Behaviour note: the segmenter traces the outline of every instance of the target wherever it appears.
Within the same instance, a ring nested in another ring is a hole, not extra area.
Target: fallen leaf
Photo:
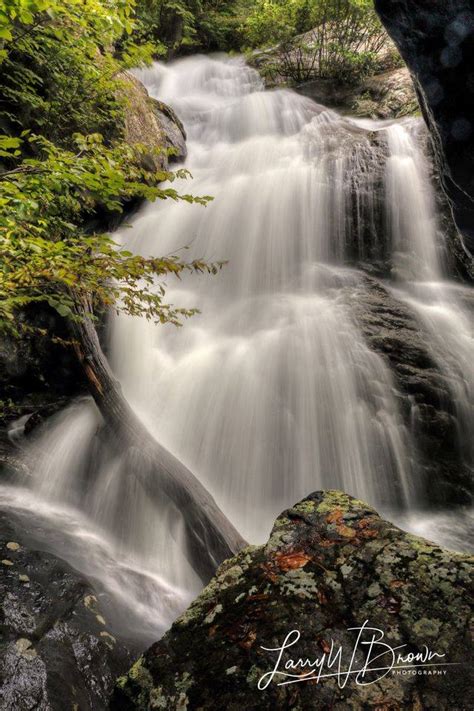
[[[324,653],[328,654],[329,653],[331,649],[331,645],[325,639],[321,639],[319,640],[318,641],[319,645]]]
[[[309,556],[305,553],[301,551],[302,552],[294,552],[286,554],[278,554],[276,557],[277,564],[281,570],[286,571],[296,569],[303,567],[311,560],[311,556]]]

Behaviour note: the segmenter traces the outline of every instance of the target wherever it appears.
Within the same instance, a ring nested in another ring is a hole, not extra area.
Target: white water
[[[214,195],[215,201],[207,207],[169,202],[145,206],[120,237],[123,243],[144,254],[174,254],[189,244],[182,257],[229,261],[217,277],[191,276],[168,283],[167,298],[175,304],[202,310],[181,329],[154,326],[144,320],[120,317],[110,325],[111,362],[132,405],[159,439],[200,478],[235,525],[252,542],[264,540],[277,513],[317,488],[341,488],[385,510],[412,511],[421,506],[411,437],[398,411],[393,379],[383,359],[368,348],[351,317],[346,296],[363,276],[343,263],[356,249],[361,260],[369,255],[367,240],[383,254],[383,237],[371,226],[369,238],[361,223],[375,224],[377,181],[386,181],[387,231],[392,236],[398,284],[432,335],[432,346],[455,391],[461,427],[472,425],[472,332],[451,287],[442,283],[434,211],[422,156],[409,123],[352,122],[290,91],[264,92],[257,74],[238,60],[195,57],[139,73],[152,94],[176,108],[188,131],[188,166],[195,180],[178,188],[197,195]],[[57,416],[29,454],[38,463],[34,483],[0,492],[3,505],[39,521],[37,536],[47,549],[58,550],[58,530],[63,538],[60,552],[128,610],[130,628],[153,638],[185,605],[200,587],[182,553],[181,524],[165,501],[159,511],[147,498],[131,474],[132,463],[115,460],[96,436],[100,420],[92,403],[83,400]],[[377,130],[388,143],[389,157],[370,137]]]
[[[472,307],[472,289],[446,281],[443,277],[444,267],[444,252],[437,233],[438,229],[433,197],[427,186],[427,171],[424,158],[412,136],[399,125],[392,125],[387,131],[391,156],[387,163],[387,201],[389,208],[389,229],[393,237],[394,253],[402,288],[394,290],[395,295],[406,302],[417,315],[429,338],[429,349],[438,367],[446,378],[456,412],[460,447],[464,449],[466,459],[472,464],[474,460],[474,326]]]

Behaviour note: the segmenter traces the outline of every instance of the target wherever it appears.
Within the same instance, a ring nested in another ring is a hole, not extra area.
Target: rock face
[[[456,374],[442,372],[429,349],[431,335],[426,333],[409,306],[398,299],[381,283],[369,276],[359,281],[357,287],[347,290],[347,302],[370,348],[381,355],[387,362],[394,379],[400,409],[407,425],[412,430],[417,448],[416,457],[417,461],[416,468],[424,499],[432,504],[469,504],[472,500],[473,472],[469,462],[464,458],[458,434],[459,430],[452,379]]]
[[[294,87],[296,91],[311,98],[316,102],[335,109],[344,114],[380,119],[398,118],[409,115],[414,115],[419,109],[411,77],[406,67],[400,67],[396,66],[370,76],[358,83],[349,85],[339,85],[328,79],[321,79],[310,81]]]
[[[447,0],[441,3],[436,0],[375,0],[375,5],[382,21],[412,73],[423,113],[430,129],[446,191],[453,204],[456,222],[464,237],[466,247],[472,253],[474,249],[474,119],[472,107],[474,103],[474,9],[471,0]]]
[[[72,396],[78,392],[83,384],[83,375],[70,348],[61,344],[60,339],[66,340],[70,338],[63,321],[53,309],[46,305],[39,307],[35,305],[20,313],[17,319],[28,328],[20,339],[3,335],[0,341],[0,428],[8,421],[25,415],[48,416],[57,410]],[[39,336],[40,331],[46,335]],[[54,342],[51,337],[59,339]]]
[[[410,73],[406,67],[395,67],[367,78],[360,87],[352,105],[355,115],[381,119],[396,118],[415,114],[419,109]]]
[[[151,98],[142,83],[130,73],[127,72],[121,75],[126,107],[125,114],[125,140],[131,144],[141,144],[149,148],[150,152],[144,157],[144,167],[151,170],[167,169],[168,160],[183,160],[186,155],[186,135],[183,125],[171,108],[162,102]],[[171,150],[170,156],[166,153]]]
[[[462,711],[472,688],[472,642],[469,630],[470,607],[468,590],[472,589],[473,558],[448,552],[435,545],[404,532],[384,520],[366,504],[335,490],[313,494],[278,517],[267,545],[248,548],[219,568],[215,577],[159,643],[154,644],[117,683],[110,707],[114,710],[174,709],[248,711],[285,709],[346,711],[350,709]],[[397,665],[422,664],[427,655],[425,644],[434,655],[429,662],[456,665],[417,668],[422,672],[438,670],[439,674],[373,671],[363,678],[355,674],[337,679],[338,660],[329,669],[328,665],[342,646],[341,670],[360,670],[368,660],[373,668],[391,666],[393,658],[380,639],[383,632],[383,642],[405,656]],[[321,673],[330,675],[326,678],[301,681],[302,673],[317,677],[318,667],[290,667],[289,659],[325,659]],[[278,684],[292,679],[271,672],[275,670],[297,675],[300,683]],[[378,643],[372,650],[362,642],[369,642],[374,634]],[[356,631],[365,624],[380,631]],[[294,645],[278,653],[286,639]],[[414,663],[410,653],[421,656]]]
[[[89,584],[64,562],[25,543],[25,530],[0,513],[0,708],[15,711],[34,709],[38,711],[63,711],[67,709],[81,711],[95,711],[106,709],[115,678],[129,666],[130,656],[126,648],[109,633],[98,600]]]

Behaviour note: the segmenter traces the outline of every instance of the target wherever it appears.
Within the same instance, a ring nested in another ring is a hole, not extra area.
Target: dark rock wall
[[[423,114],[430,130],[445,189],[452,203],[456,222],[463,236],[465,246],[472,255],[474,251],[474,11],[474,4],[467,0],[375,0],[375,6],[387,30],[394,41],[413,76]],[[474,276],[474,269],[471,261],[471,275]]]
[[[21,337],[3,336],[0,340],[0,431],[2,426],[23,415],[36,413],[37,418],[51,415],[73,396],[85,387],[82,372],[77,364],[71,348],[66,343],[71,339],[64,322],[51,307],[34,305],[18,314],[18,322],[25,326],[26,330]]]

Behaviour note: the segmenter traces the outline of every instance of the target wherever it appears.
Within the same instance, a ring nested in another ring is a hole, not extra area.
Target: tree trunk
[[[213,498],[193,474],[175,457],[155,440],[128,404],[103,352],[93,323],[89,303],[76,302],[77,314],[81,319],[70,323],[75,337],[74,349],[85,373],[90,391],[118,448],[125,453],[132,454],[133,473],[140,477],[143,486],[153,498],[160,498],[164,493],[183,515],[188,545],[188,554],[191,565],[205,583],[210,579],[221,562],[244,547],[246,542],[219,508]]]

